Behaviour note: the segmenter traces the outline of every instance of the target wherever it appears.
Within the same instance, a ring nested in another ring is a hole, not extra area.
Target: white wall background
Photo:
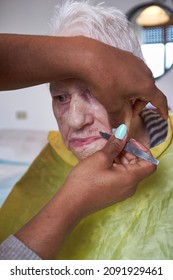
[[[14,91],[0,92],[0,128],[13,128],[45,130],[57,129],[57,125],[52,112],[51,105],[51,100],[47,85],[38,86]],[[0,33],[39,34],[46,34],[49,29],[49,20],[53,13],[55,4],[62,0],[0,0]],[[173,85],[172,81],[173,77],[173,67],[164,77],[160,78],[157,82],[158,87],[166,94],[170,106],[173,110]],[[134,6],[146,2],[150,2],[152,1],[122,0],[105,0],[104,2],[108,5],[114,5],[125,13]],[[22,113],[26,113],[26,119],[19,119],[15,116],[17,112]],[[164,3],[173,8],[173,4],[171,0],[168,0]],[[102,2],[102,0],[95,0],[94,3]]]

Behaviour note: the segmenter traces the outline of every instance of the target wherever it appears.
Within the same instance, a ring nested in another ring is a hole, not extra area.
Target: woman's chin
[[[73,149],[71,150],[74,155],[80,160],[84,159],[90,156],[96,152],[100,150],[104,147],[106,143],[105,139],[100,139],[99,141],[95,141],[95,143],[91,143],[91,144],[86,146],[86,147],[79,148],[77,149]]]

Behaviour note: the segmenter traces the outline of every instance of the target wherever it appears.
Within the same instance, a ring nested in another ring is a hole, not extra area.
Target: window
[[[166,73],[173,65],[173,9],[160,1],[156,2],[156,1],[149,2],[140,4],[134,7],[127,12],[127,17],[132,24],[131,25],[139,40],[141,45],[143,55],[145,60],[147,64],[150,68],[155,78],[158,78]],[[155,9],[157,6],[161,8],[160,12],[158,14],[158,10]]]
[[[142,50],[144,58],[145,59],[147,64],[150,68],[153,73],[154,77],[156,78],[163,75],[172,65],[173,63],[173,25],[169,25],[171,26],[149,27],[142,27],[141,34],[141,38],[140,38]]]

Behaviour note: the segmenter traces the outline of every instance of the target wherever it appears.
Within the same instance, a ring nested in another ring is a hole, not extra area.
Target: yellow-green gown
[[[155,259],[173,259],[173,150],[172,133],[173,117],[170,117],[169,122],[168,134],[166,140],[159,145],[151,149],[152,154],[160,160],[157,170],[154,174],[140,183],[134,196],[127,199],[112,206],[97,212],[83,219],[73,231],[66,241],[56,259],[79,259],[104,260]],[[73,166],[77,163],[77,159],[66,149],[58,132],[51,132],[48,137],[49,142],[32,164],[26,173],[15,186],[3,205],[1,209],[0,218],[0,241],[2,241],[10,235],[14,233],[19,229],[30,219],[51,199],[61,186]]]

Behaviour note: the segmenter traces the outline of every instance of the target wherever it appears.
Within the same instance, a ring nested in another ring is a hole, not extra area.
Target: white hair
[[[51,21],[51,34],[55,36],[77,36],[81,35],[89,37],[100,41],[112,46],[131,52],[135,55],[142,59],[143,59],[141,48],[136,36],[129,23],[126,17],[121,11],[114,7],[105,7],[103,2],[94,6],[90,1],[82,1],[64,0],[63,2],[55,7],[55,14]]]

